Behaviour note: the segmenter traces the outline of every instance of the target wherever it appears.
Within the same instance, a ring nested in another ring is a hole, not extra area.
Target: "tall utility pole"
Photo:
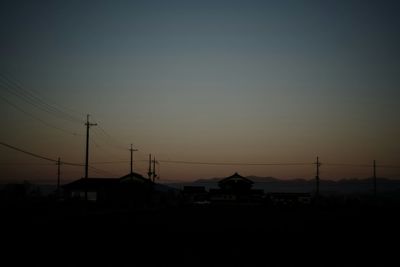
[[[154,155],[153,162],[153,174],[152,172],[153,177],[153,181],[155,184],[155,178],[157,177],[155,163],[156,165],[156,160]]]
[[[138,151],[137,149],[133,149],[133,145],[131,143],[131,146],[129,150],[130,152],[130,174],[134,173],[133,172],[133,152]]]
[[[85,169],[85,178],[88,178],[88,170],[89,152],[89,130],[91,126],[97,126],[97,124],[95,123],[90,123],[89,120],[89,113],[87,116],[87,122],[85,123],[86,127],[86,152]]]
[[[88,170],[89,152],[89,130],[91,126],[95,126],[98,124],[94,123],[90,123],[89,120],[89,114],[87,114],[87,122],[85,123],[86,127],[86,152],[85,169],[85,179],[87,183],[88,175]],[[87,185],[86,183],[85,190],[85,199],[87,202],[88,198]]]
[[[59,156],[58,159],[57,163],[56,163],[58,167],[57,170],[57,196],[59,199],[60,195],[60,183],[61,169],[60,171],[61,160]]]
[[[317,160],[315,164],[316,164],[316,196],[319,197],[319,190],[320,182],[319,173],[319,169],[321,165],[320,161],[319,163],[319,158],[317,155]]]
[[[376,162],[377,161],[373,160],[373,184],[374,196],[378,195],[377,194],[377,184],[376,169]]]
[[[149,163],[148,174],[147,172],[149,180],[151,181],[152,180],[152,176],[151,161],[151,154],[149,154]]]

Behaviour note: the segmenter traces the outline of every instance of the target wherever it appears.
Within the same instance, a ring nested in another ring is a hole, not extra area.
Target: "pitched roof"
[[[146,178],[140,174],[135,172],[133,172],[128,174],[124,176],[123,176],[120,178],[119,179],[120,182],[131,181],[146,182],[146,183],[151,181],[147,178]]]
[[[149,186],[151,185],[155,191],[161,192],[180,191],[176,189],[165,185],[153,183],[152,181],[144,177],[138,173],[133,172],[119,178],[82,178],[62,186],[65,190],[92,190],[108,188],[112,187],[115,188],[120,188],[128,185],[135,185],[135,186],[139,184]]]
[[[113,178],[82,178],[62,186],[65,189],[81,188],[85,187],[90,188],[96,188],[114,185],[119,183],[119,179]]]
[[[249,179],[242,176],[236,172],[234,174],[219,181],[218,183],[221,184],[231,181],[234,181],[235,183],[240,181],[241,182],[250,183],[248,184],[253,184],[254,182]]]

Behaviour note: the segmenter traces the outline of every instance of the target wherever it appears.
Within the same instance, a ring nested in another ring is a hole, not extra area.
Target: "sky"
[[[30,152],[54,159],[83,164],[85,155],[85,118],[90,113],[90,121],[99,124],[90,128],[90,153],[91,177],[119,177],[129,172],[130,143],[139,150],[134,155],[136,171],[146,175],[148,153],[156,156],[161,181],[184,180],[228,176],[237,171],[243,175],[271,176],[284,179],[297,178],[313,179],[315,175],[315,160],[318,155],[321,161],[321,179],[363,178],[372,176],[372,167],[336,166],[330,164],[370,165],[374,159],[381,165],[399,166],[400,130],[398,102],[400,98],[400,4],[396,1],[217,1],[14,1],[5,1],[0,3],[0,122],[2,126],[0,141]],[[54,180],[57,166],[52,162],[38,159],[3,146],[0,150],[0,176],[5,180]],[[305,163],[309,165],[258,166],[190,164],[172,163],[167,161],[214,163]],[[62,165],[62,181],[70,181],[84,176],[84,167]],[[400,178],[400,168],[380,167],[378,176]]]

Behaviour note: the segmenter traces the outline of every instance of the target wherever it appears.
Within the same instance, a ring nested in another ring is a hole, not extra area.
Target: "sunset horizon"
[[[400,80],[399,31],[398,3],[390,1],[340,1],[329,3],[309,1],[173,1],[138,1],[54,2],[4,1],[0,6],[2,40],[0,47],[0,99],[1,125],[0,142],[27,152],[50,159],[42,159],[6,146],[0,146],[0,164],[2,181],[54,181],[57,171],[56,162],[60,157],[62,165],[61,174],[63,183],[85,177],[86,127],[87,113],[91,124],[89,140],[89,177],[119,178],[130,172],[130,144],[139,151],[133,152],[134,170],[147,177],[149,153],[156,158],[160,181],[188,181],[216,177],[226,177],[237,171],[245,176],[314,179],[316,157],[321,159],[321,179],[368,178],[373,176],[373,160],[377,162],[377,177],[400,179],[398,105]]]

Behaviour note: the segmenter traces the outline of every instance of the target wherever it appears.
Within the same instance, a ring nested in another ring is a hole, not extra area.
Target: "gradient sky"
[[[381,164],[399,165],[400,145],[399,103],[400,97],[400,3],[394,1],[151,1],[12,1],[0,2],[0,74],[19,83],[21,87],[51,104],[83,120],[88,112],[99,127],[92,127],[91,162],[97,167],[119,177],[129,171],[129,163],[99,164],[95,162],[129,160],[128,144],[132,143],[140,150],[134,154],[137,160],[145,160],[148,153],[154,153],[158,159],[209,162],[273,163],[278,162],[314,162],[317,155],[326,163],[370,164],[374,158]],[[84,161],[84,125],[44,112],[25,102],[9,90],[27,94],[19,88],[7,88],[4,80],[0,83],[1,141],[46,156],[80,163]],[[238,170],[242,175],[274,176],[281,178],[314,178],[314,166],[224,166],[190,165],[161,163],[160,168],[162,180],[225,177]],[[0,175],[5,179],[52,179],[57,171],[53,164],[0,147]],[[324,166],[321,170],[321,178],[371,177],[371,168]],[[63,178],[68,181],[83,176],[83,168],[64,166]],[[383,168],[377,173],[381,176],[400,178],[400,168]],[[29,116],[33,116],[51,125],[77,134],[73,135],[48,126]],[[135,168],[140,172],[146,173],[146,162],[138,161]],[[91,176],[108,176],[90,171]]]

